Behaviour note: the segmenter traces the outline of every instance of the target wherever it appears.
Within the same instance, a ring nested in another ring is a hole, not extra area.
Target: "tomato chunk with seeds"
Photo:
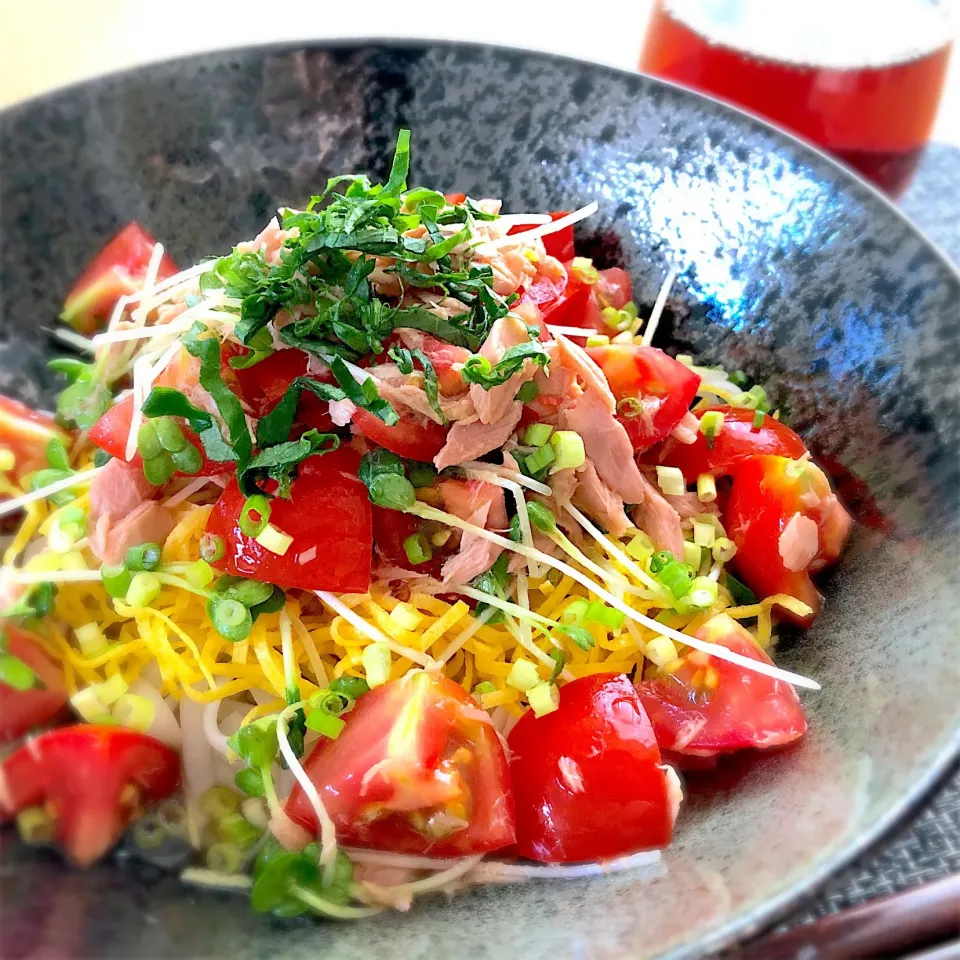
[[[337,739],[321,739],[302,765],[316,788],[342,843],[401,853],[451,857],[493,852],[512,843],[515,837],[514,807],[506,758],[496,731],[473,699],[457,684],[443,676],[417,671],[363,694],[345,717],[346,725]],[[318,827],[317,814],[298,783],[286,803],[286,813],[297,823],[314,833]]]
[[[611,858],[669,844],[680,798],[678,785],[663,765],[654,731],[633,685],[624,675],[598,674],[574,680],[561,688],[558,710],[538,718],[528,710],[507,737],[511,755],[510,769],[517,810],[517,854],[534,860],[552,863],[577,862]]]
[[[157,802],[172,794],[180,784],[180,757],[174,750],[154,738],[123,727],[82,724],[46,732],[20,747],[0,764],[0,821],[11,818],[28,806],[43,805],[53,819],[55,838],[67,857],[78,866],[89,866],[107,853],[146,804]]]
[[[661,748],[681,756],[705,758],[749,748],[763,749],[788,744],[800,738],[807,729],[805,714],[794,688],[785,682],[765,676],[701,651],[692,650],[657,677],[640,681],[637,688]],[[718,614],[693,634],[699,638],[760,662],[772,663],[746,630],[726,614]]]
[[[152,236],[133,220],[108,242],[86,268],[67,296],[60,319],[81,333],[90,334],[109,320],[120,297],[134,293],[141,289],[156,243]],[[161,258],[156,277],[156,283],[178,274],[178,267],[167,254]]]
[[[270,524],[294,539],[283,555],[275,553],[241,531],[238,522],[246,500],[234,479],[227,485],[214,507],[207,524],[206,531],[224,538],[226,553],[216,566],[230,574],[301,589],[361,593],[369,587],[373,543],[371,507],[366,488],[357,476],[358,455],[348,448],[341,448],[331,453],[310,457],[300,466],[298,475],[291,485],[289,499],[277,497],[271,500]],[[267,492],[275,492],[274,484],[266,486]]]
[[[71,437],[49,417],[10,397],[0,396],[0,448],[11,451],[16,459],[12,474],[19,480],[34,471],[47,466],[46,447],[51,439],[57,439],[69,449]]]

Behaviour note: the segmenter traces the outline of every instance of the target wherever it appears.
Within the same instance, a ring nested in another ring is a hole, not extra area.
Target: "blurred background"
[[[951,53],[960,32],[959,0],[634,0],[596,0],[573,15],[562,8],[489,0],[480,7],[457,4],[430,18],[402,13],[398,4],[377,0],[348,5],[317,0],[292,6],[249,7],[208,0],[0,0],[0,107],[80,79],[142,63],[210,49],[310,38],[363,37],[417,37],[462,39],[540,49],[665,76],[741,104],[825,146],[895,195],[904,188],[926,140],[960,146],[960,69]]]

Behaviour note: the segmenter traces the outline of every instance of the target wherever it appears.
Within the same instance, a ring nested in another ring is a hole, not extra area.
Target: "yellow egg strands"
[[[119,673],[130,685],[151,662],[161,676],[161,693],[178,700],[185,696],[200,703],[247,695],[251,706],[244,723],[282,709],[285,687],[279,612],[260,616],[247,640],[234,644],[219,636],[208,619],[204,597],[166,585],[150,607],[132,607],[109,596],[99,582],[60,583],[54,614],[38,627],[47,650],[61,663],[69,693]],[[353,613],[397,643],[442,662],[443,673],[471,691],[482,681],[493,686],[479,698],[485,708],[503,707],[515,717],[524,710],[523,695],[505,682],[514,659],[528,655],[506,624],[478,624],[464,600],[449,601],[414,588],[404,601],[375,586],[369,594],[340,597]],[[289,596],[284,612],[290,617],[295,678],[304,699],[341,675],[363,676],[363,650],[374,640],[344,617],[334,615],[315,598],[304,594]],[[596,642],[586,651],[561,634],[550,637],[535,628],[531,639],[545,654],[560,646],[570,677],[643,669],[645,646],[658,635],[627,620],[616,631],[596,623],[586,624]],[[691,633],[721,609],[739,621],[756,618],[755,639],[765,648],[771,641],[771,608],[778,598],[735,608],[723,587],[714,606],[695,615],[674,615],[666,625]],[[195,562],[211,507],[185,503],[175,508],[178,521],[163,549],[165,563]],[[545,577],[529,580],[529,609],[546,619],[557,620],[570,603],[589,594],[568,576],[555,581]],[[85,656],[76,641],[73,631],[88,623],[97,623],[109,644],[96,656]],[[389,678],[399,678],[416,665],[409,659],[393,656]],[[628,593],[624,601],[652,617],[658,608]],[[587,549],[590,558],[621,569],[592,544]],[[542,679],[547,679],[549,667],[536,665]],[[258,691],[261,702],[256,704],[251,691]]]

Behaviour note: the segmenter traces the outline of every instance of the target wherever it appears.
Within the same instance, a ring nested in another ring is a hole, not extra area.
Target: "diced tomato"
[[[0,820],[11,818],[26,807],[43,804],[54,820],[55,838],[69,859],[80,866],[88,866],[106,854],[144,805],[165,799],[177,789],[180,781],[180,758],[174,750],[151,737],[123,727],[80,724],[51,731],[34,738],[0,763]]]
[[[467,387],[458,367],[472,355],[469,350],[440,340],[430,335],[424,335],[422,350],[431,362],[437,374],[439,391],[442,396],[453,396],[464,392]]]
[[[272,410],[283,397],[294,379],[308,375],[309,356],[306,352],[291,348],[277,351],[250,367],[241,369],[231,368],[239,386],[242,399],[248,404],[257,418],[263,417]],[[327,402],[308,391],[303,391],[298,406],[298,418],[305,426],[327,432],[334,429]],[[331,384],[336,382],[331,372],[311,376],[316,381]]]
[[[559,709],[539,718],[530,711],[523,715],[508,737],[511,773],[517,810],[517,853],[541,862],[574,862],[612,858],[644,849],[663,847],[670,842],[676,804],[651,725],[633,685],[624,675],[598,674],[576,680],[561,687]]]
[[[603,321],[592,294],[592,285],[585,281],[581,272],[573,268],[572,263],[564,263],[564,270],[566,277],[565,283],[558,277],[550,279],[550,286],[541,286],[542,281],[538,280],[529,290],[524,292],[523,298],[537,302],[544,322],[556,326],[570,326],[599,330],[603,329]]]
[[[691,650],[656,679],[639,681],[637,688],[661,748],[679,755],[704,758],[747,748],[767,748],[787,744],[802,737],[807,727],[804,711],[792,686],[700,651]],[[753,660],[772,663],[746,630],[726,614],[718,614],[693,634],[704,641],[719,645]]]
[[[636,452],[643,452],[668,436],[686,414],[700,384],[700,377],[686,366],[656,348],[631,344],[613,344],[606,346],[588,348],[587,352],[603,371],[618,403],[618,418],[625,428]],[[640,401],[644,409],[637,411],[624,408],[620,402],[627,399]]]
[[[415,516],[398,511],[372,505],[373,540],[375,549],[384,563],[404,569],[416,570],[439,578],[443,558],[436,556],[421,564],[412,564],[408,558],[403,545],[405,540],[420,531],[420,521]]]
[[[77,281],[66,299],[60,319],[84,334],[90,334],[109,319],[120,297],[140,290],[156,244],[157,243],[135,220],[122,229],[96,256]],[[178,273],[178,267],[165,253],[161,259],[156,279],[159,282]]]
[[[448,193],[443,195],[448,205],[455,206],[460,205],[464,203],[466,199],[466,195],[462,193]]]
[[[423,462],[431,462],[445,444],[448,428],[412,411],[405,409],[400,413],[398,422],[390,426],[368,411],[358,408],[353,415],[351,423],[354,431],[376,444],[402,457]]]
[[[125,461],[126,445],[133,413],[133,396],[129,395],[106,412],[89,431],[89,438],[95,445],[117,459]],[[200,470],[193,476],[214,476],[235,470],[235,463],[214,461],[207,458],[201,441],[185,422],[178,420],[185,437],[199,450],[203,457],[203,463]],[[129,462],[141,469],[143,462],[140,453],[136,453]]]
[[[546,253],[562,262],[571,261],[575,255],[573,226],[571,225],[543,237],[543,242]],[[509,229],[508,234],[511,235],[526,232],[534,228],[532,224],[519,224]],[[568,215],[570,211],[559,211],[548,214],[554,222]]]
[[[838,558],[850,529],[851,519],[832,493],[826,476],[815,465],[777,456],[756,456],[734,465],[733,482],[724,517],[726,532],[738,548],[732,562],[739,576],[759,595],[788,594],[810,606],[814,615],[800,619],[784,609],[784,614],[802,625],[808,625],[819,610],[821,600],[809,574]],[[791,545],[791,533],[784,533],[792,522],[792,533],[816,537],[811,558],[801,569],[790,569],[785,558],[795,552]]]
[[[458,684],[438,674],[416,671],[362,695],[346,718],[346,726],[337,739],[321,739],[302,765],[335,824],[338,838],[342,843],[401,853],[451,857],[492,852],[514,842],[515,816],[506,758],[499,737],[484,713]],[[296,822],[314,833],[318,827],[315,811],[298,783],[287,801],[286,812]]]
[[[33,410],[18,400],[0,395],[0,448],[10,450],[16,459],[13,474],[18,481],[33,471],[47,466],[46,447],[50,439],[59,439],[68,449],[71,443],[70,437],[50,417]]]
[[[372,530],[371,507],[366,488],[357,476],[358,456],[352,449],[342,447],[336,451],[305,460],[290,488],[290,499],[274,498],[271,502],[270,524],[294,538],[285,555],[276,554],[241,532],[238,521],[246,501],[234,477],[223,491],[208,520],[206,531],[224,538],[226,554],[216,565],[226,573],[301,589],[361,593],[369,587],[372,552]]]
[[[55,718],[64,706],[67,700],[62,671],[54,664],[37,643],[25,633],[10,624],[5,627],[7,651],[31,668],[42,685],[21,691],[0,683],[0,743],[16,740],[35,727],[48,723]]]
[[[804,442],[791,428],[768,415],[764,416],[763,427],[753,429],[754,410],[719,405],[709,408],[723,414],[724,420],[719,434],[714,437],[712,445],[708,445],[706,437],[700,432],[694,444],[686,444],[674,439],[667,439],[660,454],[659,462],[677,467],[682,471],[688,484],[694,483],[700,473],[709,473],[719,476],[728,474],[732,466],[754,455],[777,455],[796,460],[808,451]]]

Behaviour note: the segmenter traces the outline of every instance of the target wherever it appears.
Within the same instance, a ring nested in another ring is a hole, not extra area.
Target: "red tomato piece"
[[[360,434],[376,444],[402,457],[423,462],[431,462],[445,444],[448,428],[408,409],[403,409],[396,424],[388,425],[368,411],[358,408],[353,415],[351,422],[354,433]]]
[[[810,578],[810,573],[838,559],[851,525],[850,518],[832,493],[827,477],[814,465],[776,456],[755,456],[736,465],[733,471],[733,482],[724,517],[727,533],[737,546],[737,553],[732,562],[738,575],[759,595],[787,594],[812,607],[813,615],[800,619],[784,609],[784,615],[807,627],[820,608],[821,598]]]
[[[242,369],[231,369],[240,389],[240,396],[250,407],[257,418],[263,417],[272,410],[283,397],[294,379],[308,375],[309,356],[306,352],[291,348],[277,351],[250,367]],[[308,391],[303,391],[298,406],[298,418],[305,426],[327,432],[334,429],[327,402]],[[310,376],[313,380],[329,384],[336,383],[331,372]]]
[[[548,255],[562,262],[571,261],[575,255],[573,225],[561,229],[542,238],[545,250]],[[532,224],[518,224],[508,231],[509,235],[523,233],[535,228]],[[548,214],[554,222],[568,215],[570,211],[559,211]]]
[[[583,273],[573,268],[572,263],[564,263],[566,282],[558,291],[559,280],[553,280],[553,288],[557,293],[553,299],[537,299],[544,323],[557,326],[571,326],[591,329],[602,330],[604,325],[592,294],[592,286],[584,280]]]
[[[416,671],[364,694],[345,718],[347,724],[337,739],[321,739],[303,764],[337,830],[337,837],[343,843],[402,853],[449,857],[491,852],[511,844],[515,837],[515,817],[507,763],[498,735],[478,706],[457,683],[439,675]],[[318,826],[315,812],[298,783],[287,800],[286,811],[293,820],[314,833]]]
[[[666,846],[670,842],[676,811],[676,790],[663,767],[654,731],[632,684],[624,675],[598,674],[576,680],[561,687],[559,709],[538,719],[530,710],[522,716],[507,738],[511,756],[510,769],[517,811],[517,853],[540,862],[574,862],[613,858],[641,850]]]
[[[643,452],[668,436],[686,414],[695,396],[700,383],[700,377],[683,364],[656,348],[629,344],[612,344],[608,346],[587,348],[587,352],[603,371],[618,403],[618,418],[625,428],[636,452]],[[640,400],[644,409],[638,412],[625,408],[619,403],[624,400]]]
[[[34,471],[47,466],[46,447],[50,439],[58,439],[69,449],[71,442],[70,436],[49,417],[34,410],[12,398],[0,395],[0,447],[11,451],[15,456],[14,476],[19,480]]]
[[[406,539],[420,530],[420,522],[417,517],[400,511],[383,508],[373,504],[372,509],[373,538],[374,548],[385,564],[423,572],[439,578],[442,561],[442,557],[435,555],[423,564],[412,564],[406,554],[403,544]]]
[[[455,206],[463,204],[466,199],[466,195],[462,193],[447,193],[443,195],[448,205]]]
[[[130,395],[109,409],[89,431],[89,437],[94,444],[112,456],[125,462],[126,445],[133,413],[133,396]],[[202,443],[199,438],[184,421],[177,419],[186,439],[199,450],[203,458],[201,469],[193,476],[214,476],[235,470],[235,463],[214,461],[207,458]],[[143,463],[141,455],[137,452],[129,462],[141,469]],[[185,476],[178,471],[177,476]]]
[[[0,743],[18,739],[33,728],[48,723],[57,716],[66,703],[67,695],[62,672],[33,639],[12,625],[5,628],[7,650],[33,670],[43,686],[21,691],[0,683]]]
[[[44,804],[55,820],[55,837],[68,858],[79,866],[88,866],[107,853],[144,805],[162,800],[174,792],[180,784],[180,757],[174,750],[153,738],[123,727],[80,724],[54,730],[36,737],[6,758],[0,766],[0,819],[10,819],[27,806]]]
[[[768,415],[764,416],[763,427],[753,429],[755,411],[722,405],[709,408],[724,414],[724,420],[720,433],[714,437],[712,446],[708,446],[706,438],[701,432],[693,444],[685,444],[673,439],[667,439],[660,455],[660,462],[677,467],[682,471],[688,484],[693,483],[702,472],[720,476],[728,474],[732,466],[755,455],[777,455],[796,460],[808,451],[804,442],[791,428]]]
[[[309,458],[301,465],[299,475],[291,484],[290,499],[275,498],[271,502],[270,524],[295,538],[284,555],[273,553],[239,530],[239,518],[246,501],[234,478],[223,491],[208,520],[206,531],[224,538],[226,554],[216,565],[226,573],[307,590],[326,590],[340,592],[364,592],[369,586],[372,551],[371,507],[365,486],[357,477],[358,458],[353,450],[342,448],[334,452]]]
[[[134,293],[141,287],[157,241],[133,220],[108,242],[83,272],[71,290],[59,318],[83,334],[90,334],[109,319],[120,297]],[[163,254],[157,274],[157,282],[178,274],[178,268],[169,256]]]
[[[807,728],[805,715],[794,688],[785,682],[764,676],[700,651],[691,650],[657,679],[639,681],[637,688],[662,750],[702,759],[747,748],[761,749],[784,745],[800,738]],[[773,663],[746,630],[726,614],[718,614],[705,623],[694,636],[760,662]]]

